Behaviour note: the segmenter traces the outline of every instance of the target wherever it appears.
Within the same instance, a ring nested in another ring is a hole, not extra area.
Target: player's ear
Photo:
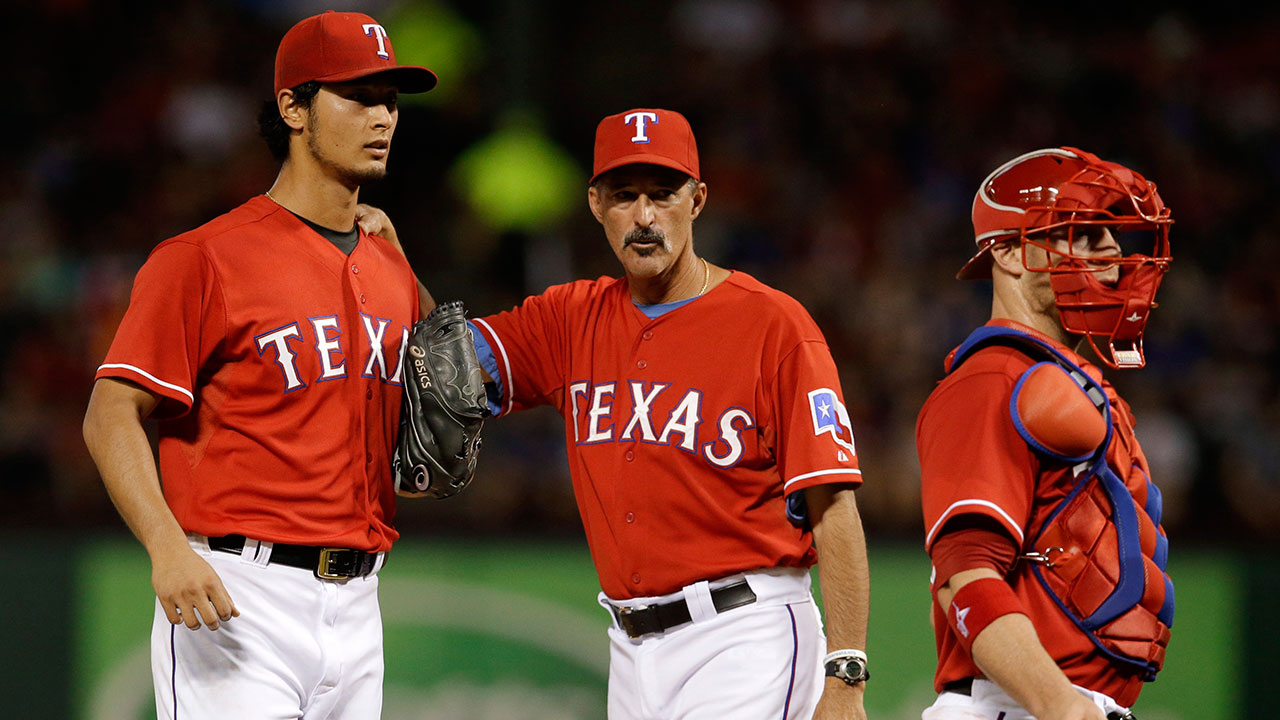
[[[306,115],[307,109],[298,103],[293,90],[285,88],[279,91],[276,97],[277,106],[284,123],[293,130],[302,130],[305,126]]]
[[[707,184],[698,180],[692,191],[692,196],[693,204],[691,214],[691,220],[696,219],[700,214],[705,206],[708,194]]]
[[[1019,277],[1026,271],[1023,263],[1020,243],[1012,241],[998,242],[990,251],[992,259],[993,270],[998,267],[1006,273],[1014,277]]]
[[[603,210],[603,200],[596,184],[593,184],[588,187],[588,205],[594,217],[602,224],[604,223]]]

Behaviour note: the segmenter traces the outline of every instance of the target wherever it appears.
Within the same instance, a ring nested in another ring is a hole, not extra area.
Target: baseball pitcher
[[[396,492],[390,462],[401,427],[402,384],[413,371],[402,364],[418,312],[418,290],[412,271],[395,245],[361,231],[354,220],[360,186],[383,177],[398,117],[397,94],[428,91],[437,79],[427,68],[398,65],[387,30],[366,14],[329,12],[302,20],[284,35],[275,58],[275,94],[260,118],[261,133],[283,166],[270,190],[206,224],[157,245],[137,275],[128,310],[97,376],[84,424],[85,439],[113,501],[150,556],[156,601],[151,647],[158,717],[208,720],[317,718],[367,720],[381,715],[383,662],[377,574],[398,534],[392,524]],[[154,463],[143,420],[158,421],[159,469]]]

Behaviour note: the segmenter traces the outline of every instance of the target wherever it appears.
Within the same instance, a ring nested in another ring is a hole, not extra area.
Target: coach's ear
[[[706,183],[701,181],[695,181],[691,194],[692,198],[691,220],[696,220],[705,207],[708,194],[708,189]]]
[[[279,91],[276,97],[277,105],[281,117],[287,126],[296,131],[302,130],[305,126],[305,118],[307,109],[297,102],[293,90],[287,88]]]
[[[588,205],[594,217],[603,225],[604,220],[603,215],[602,198],[596,184],[593,184],[588,187]]]

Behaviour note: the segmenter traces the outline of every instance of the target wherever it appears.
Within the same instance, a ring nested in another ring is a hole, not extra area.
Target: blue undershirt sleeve
[[[472,322],[468,321],[471,331],[476,354],[482,368],[492,380],[485,383],[486,393],[490,411],[495,417],[500,413],[503,391],[496,359],[488,342]]]

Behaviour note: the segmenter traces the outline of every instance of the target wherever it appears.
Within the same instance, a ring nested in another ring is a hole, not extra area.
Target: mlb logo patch
[[[819,388],[808,393],[809,405],[813,421],[815,437],[828,433],[835,442],[851,456],[855,455],[853,434],[846,407],[839,399],[835,391],[827,388]]]

